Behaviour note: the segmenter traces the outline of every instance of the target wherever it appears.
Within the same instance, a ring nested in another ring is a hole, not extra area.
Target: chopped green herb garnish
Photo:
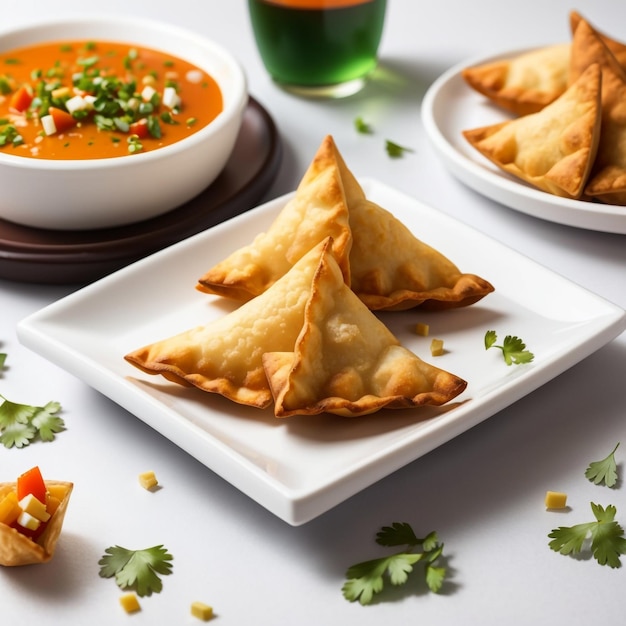
[[[15,147],[21,145],[23,142],[23,138],[14,125],[10,124],[0,125],[0,147],[11,145]]]
[[[173,118],[173,117],[169,111],[163,111],[160,116],[160,118],[164,123],[172,125],[178,124],[179,122]]]
[[[403,156],[405,152],[413,152],[413,150],[407,147],[404,147],[390,140],[386,140],[385,144],[386,150],[389,156],[393,158],[397,158]]]
[[[382,591],[386,578],[395,586],[406,583],[414,565],[421,561],[424,565],[425,581],[429,589],[435,593],[440,590],[446,576],[446,567],[436,565],[443,552],[443,544],[439,543],[436,532],[432,532],[422,538],[418,538],[409,523],[394,523],[389,527],[383,527],[376,536],[376,542],[380,545],[389,547],[406,546],[405,550],[389,556],[362,562],[348,568],[346,575],[347,580],[342,587],[343,596],[350,601],[358,601],[363,605],[371,604],[374,595]]]
[[[143,150],[143,146],[138,136],[136,135],[132,135],[127,138],[128,146],[128,151],[132,154]]]
[[[586,540],[591,539],[590,548],[592,555],[600,565],[607,565],[612,568],[621,567],[620,555],[626,554],[626,541],[623,528],[615,521],[616,507],[612,505],[608,505],[605,510],[601,505],[591,503],[591,507],[596,520],[591,522],[579,524],[569,527],[559,527],[547,535],[553,540],[548,543],[551,549],[564,555],[581,553],[586,545]]]
[[[355,127],[357,131],[362,134],[372,134],[372,129],[371,125],[365,122],[362,117],[358,116],[354,121]]]
[[[493,347],[501,350],[505,361],[507,365],[529,363],[534,359],[533,353],[527,350],[524,342],[519,337],[508,335],[506,336],[502,345],[496,345],[497,337],[496,331],[490,329],[485,335],[484,340],[485,350]]]
[[[124,590],[134,590],[140,596],[149,596],[162,590],[162,582],[159,575],[169,575],[172,571],[172,562],[173,557],[161,544],[151,548],[140,550],[131,550],[118,546],[109,547],[105,551],[105,555],[97,562],[101,567],[99,571],[100,577],[105,578],[114,577],[117,585]]]
[[[617,468],[615,457],[615,453],[620,444],[619,441],[614,449],[607,457],[600,461],[592,462],[586,470],[585,475],[590,481],[597,485],[603,483],[608,487],[614,487],[616,484],[618,479]]]
[[[57,415],[61,408],[59,402],[50,402],[42,407],[16,403],[8,400],[0,394],[0,442],[7,448],[15,447],[20,448],[27,446],[37,438],[45,442],[51,441],[55,438],[55,434],[65,429],[64,420]]]

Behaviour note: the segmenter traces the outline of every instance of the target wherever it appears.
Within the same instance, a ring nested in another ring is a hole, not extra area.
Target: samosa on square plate
[[[426,363],[404,348],[385,326],[347,286],[340,266],[335,259],[330,237],[312,249],[266,291],[219,319],[132,352],[125,357],[132,364],[149,374],[160,374],[175,382],[196,386],[205,391],[221,394],[236,402],[260,408],[269,407],[274,399],[276,417],[324,412],[352,415],[371,413],[385,406],[392,408],[420,406],[427,404],[442,405],[465,390],[466,383],[458,377]]]
[[[539,112],[487,126],[463,131],[464,137],[475,149],[504,171],[544,191],[559,196],[574,199],[581,198],[597,153],[601,131],[601,101],[602,73],[599,64],[593,64],[585,70],[563,95]]]
[[[325,248],[322,252],[318,269],[305,310],[303,327],[292,350],[264,353],[263,364],[275,401],[275,416],[281,417],[318,414],[324,412],[347,416],[354,416],[372,413],[382,408],[395,409],[444,404],[466,389],[466,382],[460,378],[425,362],[403,346],[391,332],[344,283],[340,269],[329,250]]]
[[[437,309],[468,306],[493,291],[493,286],[481,277],[461,272],[451,260],[419,239],[387,210],[369,200],[344,161],[331,136],[326,136],[292,198],[287,202],[266,232],[260,234],[249,244],[237,250],[207,271],[198,281],[197,288],[201,291],[245,301],[265,291],[314,245],[329,237],[333,240],[333,252],[347,284],[373,310],[399,310],[420,306]]]

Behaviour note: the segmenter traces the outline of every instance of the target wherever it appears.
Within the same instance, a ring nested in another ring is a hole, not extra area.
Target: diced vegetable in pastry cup
[[[28,533],[28,529],[20,530],[18,525],[0,522],[0,565],[13,566],[42,563],[49,561],[53,556],[57,542],[61,532],[65,515],[74,483],[48,480],[45,483],[47,494],[46,508],[50,516],[43,526],[41,532]],[[9,494],[16,494],[16,482],[12,483],[0,483],[0,506]]]

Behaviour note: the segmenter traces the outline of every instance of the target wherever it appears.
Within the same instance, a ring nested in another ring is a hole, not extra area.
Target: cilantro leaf
[[[394,523],[390,526],[383,527],[377,534],[376,541],[381,545],[389,547],[403,545],[407,550],[389,556],[362,562],[348,568],[346,575],[347,579],[342,588],[343,596],[350,601],[358,601],[363,605],[371,604],[375,594],[379,593],[383,590],[385,577],[394,585],[402,585],[406,583],[417,562],[423,561],[426,584],[432,592],[439,592],[446,575],[446,567],[436,567],[435,563],[442,554],[444,544],[439,544],[436,533],[431,532],[424,538],[418,538],[409,523]],[[421,551],[414,550],[421,547]]]
[[[358,132],[362,134],[372,134],[372,129],[371,125],[365,122],[363,118],[359,116],[354,121],[355,127]]]
[[[532,362],[534,358],[534,354],[526,349],[526,345],[518,336],[506,335],[502,345],[496,345],[497,335],[494,330],[488,330],[485,335],[484,339],[485,349],[487,350],[493,347],[501,350],[505,361],[507,365],[528,363]]]
[[[413,150],[407,147],[402,146],[390,140],[385,140],[385,147],[388,155],[393,158],[398,158],[403,156],[405,152],[413,152]]]
[[[603,482],[608,487],[615,487],[618,478],[617,467],[615,459],[615,453],[620,444],[619,441],[612,452],[604,459],[600,461],[591,462],[585,472],[586,477],[597,485]]]
[[[551,549],[564,555],[580,553],[583,549],[586,540],[590,537],[591,541],[590,547],[592,555],[600,565],[608,565],[612,568],[621,567],[620,555],[626,554],[626,539],[624,535],[624,529],[615,521],[616,507],[609,504],[606,509],[599,505],[591,503],[591,508],[597,521],[579,524],[569,527],[559,527],[547,535],[553,540],[548,543]]]
[[[133,589],[140,597],[149,596],[162,590],[162,582],[158,574],[167,575],[171,573],[173,567],[171,562],[173,558],[161,544],[150,548],[139,550],[131,550],[118,546],[109,547],[98,563],[101,567],[99,573],[100,577],[107,578],[115,577],[116,584],[122,589]]]
[[[61,405],[57,402],[50,402],[41,407],[22,404],[11,401],[0,395],[0,442],[7,448],[15,447],[22,448],[38,437],[43,441],[51,441],[55,438],[55,434],[65,429],[65,425],[63,419],[56,415],[61,409]]]
[[[19,422],[14,422],[4,427],[0,436],[0,441],[6,448],[10,448],[14,446],[17,448],[21,448],[28,445],[35,436],[36,432],[32,426]]]

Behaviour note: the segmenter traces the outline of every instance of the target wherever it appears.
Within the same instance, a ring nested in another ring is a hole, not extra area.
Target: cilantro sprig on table
[[[406,549],[388,556],[358,563],[348,568],[346,575],[347,579],[342,588],[343,596],[350,601],[358,601],[363,605],[371,604],[375,594],[383,590],[385,578],[395,585],[401,585],[406,583],[416,563],[423,562],[425,581],[429,589],[435,593],[439,591],[446,577],[446,567],[437,564],[443,552],[443,544],[439,542],[436,532],[432,532],[420,539],[416,536],[410,524],[397,522],[388,527],[384,527],[377,533],[376,542],[380,545],[388,547],[405,546]]]
[[[98,563],[101,567],[99,573],[102,578],[114,578],[117,585],[123,590],[134,590],[140,597],[149,596],[162,590],[163,584],[159,575],[168,575],[172,573],[173,566],[171,562],[173,557],[162,544],[150,548],[138,550],[131,550],[118,546],[108,547]]]
[[[497,335],[495,330],[488,330],[485,335],[484,340],[485,349],[496,348],[501,349],[506,365],[529,363],[534,360],[534,354],[526,349],[526,345],[518,336],[506,335],[501,345],[496,345]]]
[[[57,402],[52,401],[43,406],[35,406],[13,402],[0,394],[0,443],[7,448],[15,447],[20,448],[27,446],[37,438],[46,443],[55,439],[55,434],[65,430],[64,420],[56,414],[61,410],[61,405]]]
[[[551,549],[564,555],[581,553],[586,540],[590,537],[591,541],[591,551],[593,556],[600,565],[607,565],[612,568],[617,568],[621,567],[620,555],[626,554],[626,540],[622,526],[615,520],[616,506],[609,505],[605,508],[592,502],[591,507],[596,521],[578,524],[570,527],[561,526],[549,533],[548,537],[552,539],[548,545]]]
[[[592,482],[597,485],[602,483],[611,488],[617,484],[618,477],[617,470],[617,466],[615,458],[615,453],[620,444],[619,441],[610,454],[605,458],[599,461],[591,462],[585,472],[585,476]]]

